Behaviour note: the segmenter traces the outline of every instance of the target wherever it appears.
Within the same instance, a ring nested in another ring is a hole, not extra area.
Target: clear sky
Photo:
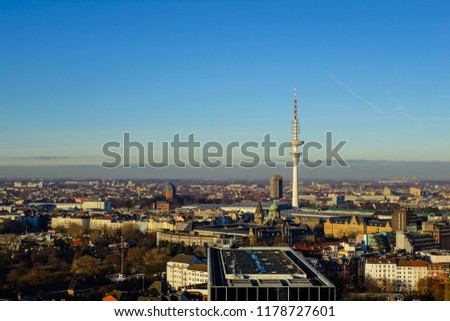
[[[100,164],[102,143],[111,140],[122,141],[122,132],[130,132],[132,139],[144,142],[170,140],[178,131],[183,139],[193,131],[201,141],[214,140],[221,142],[254,140],[261,141],[265,133],[271,132],[274,139],[284,141],[290,138],[293,87],[298,90],[300,124],[303,140],[324,142],[325,131],[333,131],[335,139],[349,140],[341,154],[347,159],[369,160],[450,161],[450,1],[95,1],[33,1],[5,0],[0,2],[0,166],[25,165],[67,165]]]

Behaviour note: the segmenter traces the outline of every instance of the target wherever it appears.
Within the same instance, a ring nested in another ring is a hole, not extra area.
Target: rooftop
[[[188,269],[188,270],[192,270],[202,272],[207,272],[207,264],[192,264]]]
[[[190,264],[194,258],[194,256],[193,255],[179,254],[173,258],[169,261],[172,262],[179,263]]]
[[[262,278],[263,275],[284,274],[304,274],[286,254],[279,250],[230,250],[222,250],[222,257],[224,264],[226,274],[260,274]]]
[[[309,264],[302,255],[287,247],[245,247],[236,249],[220,248],[211,247],[209,250],[208,262],[209,274],[209,285],[214,286],[251,287],[255,286],[260,287],[295,287],[318,286],[333,287],[332,283],[330,282]]]

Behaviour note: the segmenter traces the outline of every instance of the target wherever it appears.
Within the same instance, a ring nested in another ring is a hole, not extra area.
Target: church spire
[[[258,193],[258,199],[256,209],[254,215],[254,222],[260,224],[264,221],[264,211],[260,200],[260,196]]]

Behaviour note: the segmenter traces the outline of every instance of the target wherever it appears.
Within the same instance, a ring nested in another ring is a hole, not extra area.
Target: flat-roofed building
[[[52,216],[50,224],[51,228],[65,227],[66,228],[70,226],[71,225],[78,225],[82,227],[83,229],[87,229],[90,228],[90,218],[85,216],[78,216],[74,217],[70,216],[65,217],[61,216]]]
[[[450,263],[450,251],[448,250],[439,249],[435,249],[433,250],[428,250],[420,251],[419,254],[423,256],[429,261],[433,263]]]
[[[406,231],[413,231],[417,230],[417,217],[411,209],[403,208],[402,208],[395,211],[392,216],[391,225],[393,230],[395,231],[399,230]]]
[[[109,201],[83,201],[82,204],[82,209],[86,211],[92,210],[95,209],[99,209],[103,210],[107,212],[111,210],[111,202]]]
[[[435,238],[431,235],[414,233],[410,232],[396,231],[396,243],[395,250],[405,250],[408,252],[413,253],[417,251],[430,250],[435,249],[439,249],[439,244],[437,244]]]
[[[333,284],[310,265],[302,255],[287,247],[246,247],[234,249],[228,248],[218,248],[210,247],[208,257],[208,300],[213,301],[335,301],[335,288]]]
[[[283,198],[283,177],[279,175],[275,175],[271,177],[270,182],[270,198],[275,200]]]
[[[187,233],[175,233],[171,232],[157,231],[157,242],[158,246],[163,240],[170,243],[183,243],[188,246],[201,245],[207,244],[210,246],[219,244],[219,240],[221,239],[221,236],[211,235],[198,235]]]

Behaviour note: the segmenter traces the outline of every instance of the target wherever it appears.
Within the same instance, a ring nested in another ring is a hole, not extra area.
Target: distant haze
[[[84,166],[0,166],[0,179],[60,178],[73,178],[86,179],[93,178],[154,179],[241,179],[259,179],[264,180],[275,174],[281,174],[287,182],[291,179],[291,169],[283,168],[270,168],[263,166],[251,169],[245,168],[217,168],[213,169],[203,168],[178,168],[171,166],[163,169],[147,168],[123,168],[107,169],[92,165]],[[374,161],[354,160],[348,162],[349,167],[345,168],[337,166],[329,168],[322,167],[314,169],[301,166],[299,172],[299,179],[342,180],[358,180],[365,179],[369,180],[402,178],[411,179],[415,178],[421,180],[450,180],[450,162],[416,162],[394,161]]]

